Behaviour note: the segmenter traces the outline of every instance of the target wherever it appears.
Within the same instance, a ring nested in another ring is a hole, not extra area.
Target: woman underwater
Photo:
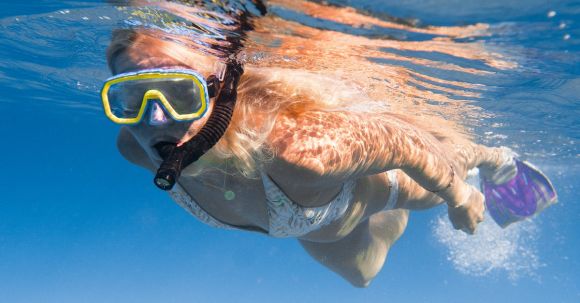
[[[115,30],[107,55],[109,67],[115,76],[106,81],[102,94],[106,114],[111,120],[122,125],[117,141],[118,149],[127,160],[156,174],[156,185],[168,191],[174,200],[201,221],[215,227],[256,231],[275,237],[295,237],[312,257],[356,286],[365,288],[382,268],[389,250],[405,229],[409,210],[426,209],[446,202],[450,219],[454,227],[472,234],[483,219],[485,197],[480,190],[464,182],[470,169],[478,168],[483,179],[494,184],[505,184],[519,178],[521,162],[510,149],[479,146],[443,119],[432,117],[432,125],[392,110],[377,110],[376,96],[366,96],[355,88],[356,81],[349,82],[332,75],[291,68],[253,64],[217,47],[201,51],[184,38],[154,29]],[[160,6],[182,17],[187,10],[199,12],[197,8],[168,2]],[[247,34],[262,35],[273,18],[263,17],[253,21],[254,30]],[[221,17],[234,19],[226,26],[240,28],[244,13]],[[317,6],[321,10],[329,10],[329,16],[340,16],[345,11]],[[221,46],[233,41],[224,39]]]

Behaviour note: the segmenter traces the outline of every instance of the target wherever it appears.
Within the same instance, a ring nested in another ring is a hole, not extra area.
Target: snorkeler
[[[495,219],[505,225],[530,215],[554,201],[556,196],[548,179],[508,148],[494,148],[477,145],[450,129],[445,133],[434,133],[410,117],[390,112],[355,112],[323,100],[322,94],[305,83],[327,83],[321,75],[244,65],[234,56],[216,57],[194,51],[183,44],[157,37],[154,31],[120,30],[115,32],[107,52],[109,67],[115,76],[106,81],[101,94],[106,115],[114,122],[122,125],[117,142],[121,154],[128,160],[153,172],[156,186],[168,191],[174,200],[201,221],[215,227],[256,231],[275,237],[295,237],[314,258],[356,286],[365,287],[379,272],[393,243],[402,235],[408,221],[408,210],[423,209],[446,203],[453,227],[474,234],[487,204]],[[479,168],[485,193],[465,182],[469,171]]]

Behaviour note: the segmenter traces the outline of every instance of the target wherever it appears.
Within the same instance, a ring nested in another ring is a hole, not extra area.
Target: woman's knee
[[[361,288],[368,287],[372,280],[378,275],[384,264],[388,250],[386,246],[381,244],[374,240],[367,248],[353,248],[352,255],[348,255],[336,258],[328,258],[325,265],[338,274],[354,286]]]
[[[342,276],[352,285],[359,288],[365,288],[369,286],[381,269],[382,267],[382,263],[381,266],[371,271],[364,271],[360,270],[357,272],[351,272],[346,275]]]
[[[376,238],[372,236],[368,220],[358,225],[350,234],[338,241],[321,243],[302,240],[299,241],[304,248],[313,258],[326,267],[338,274],[354,286],[359,287],[366,287],[381,269],[386,255],[386,247],[379,245]]]
[[[367,287],[380,271],[384,264],[386,257],[391,246],[400,236],[404,232],[408,217],[408,211],[404,210],[393,210],[378,213],[362,223],[352,232],[344,238],[336,242],[324,243],[313,242],[302,240],[300,242],[307,252],[320,263],[341,276],[355,287]]]

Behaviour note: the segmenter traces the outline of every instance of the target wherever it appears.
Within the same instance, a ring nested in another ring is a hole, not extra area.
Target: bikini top
[[[257,231],[279,238],[290,237],[300,237],[329,224],[343,216],[352,200],[354,196],[353,192],[356,182],[353,180],[345,183],[339,193],[331,202],[319,207],[304,207],[297,204],[290,200],[282,190],[273,182],[271,178],[262,172],[262,180],[264,187],[267,203],[267,207],[269,222],[269,227],[267,231],[255,226],[237,226],[225,223],[213,217],[197,204],[190,195],[178,184],[169,192],[174,201],[194,216],[204,223],[213,227],[228,229],[237,229]],[[385,209],[392,209],[396,203],[398,188],[396,181],[396,176],[389,171],[389,178],[391,182],[391,193]]]

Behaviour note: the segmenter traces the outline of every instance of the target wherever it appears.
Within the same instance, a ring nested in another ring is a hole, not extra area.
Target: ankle
[[[507,147],[500,147],[498,151],[498,160],[493,166],[488,164],[483,164],[479,167],[480,171],[480,175],[485,179],[491,181],[496,184],[502,184],[508,181],[514,177],[517,173],[517,168],[515,158],[519,156],[514,151]]]

